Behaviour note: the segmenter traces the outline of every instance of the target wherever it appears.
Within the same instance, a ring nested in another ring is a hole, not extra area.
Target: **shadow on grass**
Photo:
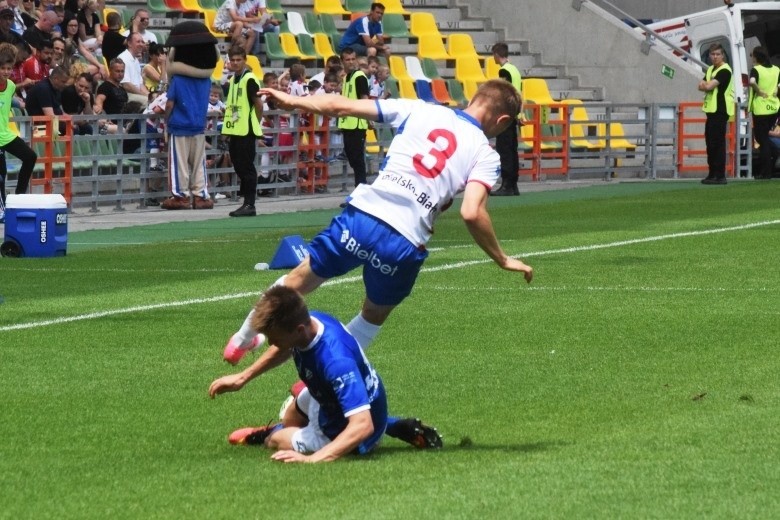
[[[564,447],[572,444],[571,442],[561,441],[543,441],[534,443],[518,444],[489,444],[472,441],[469,437],[465,437],[457,441],[453,440],[449,441],[445,438],[444,445],[441,450],[415,450],[409,446],[401,445],[391,445],[393,446],[382,445],[373,454],[378,455],[412,450],[417,451],[445,452],[458,451],[490,452],[497,453],[534,453],[547,451]]]

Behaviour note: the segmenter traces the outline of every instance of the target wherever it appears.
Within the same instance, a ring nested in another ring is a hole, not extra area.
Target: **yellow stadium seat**
[[[287,55],[299,58],[303,60],[312,60],[316,59],[316,56],[312,56],[302,53],[298,45],[297,41],[292,33],[280,33],[279,36],[282,49]]]
[[[409,74],[405,64],[405,61],[403,57],[394,55],[389,57],[388,62],[389,67],[391,75],[399,81],[407,81],[414,82],[414,78]]]
[[[445,48],[441,35],[433,34],[424,34],[419,37],[418,48],[418,57],[421,59],[426,57],[435,60],[446,60],[451,59]]]
[[[596,134],[601,135],[598,131],[598,124],[593,122],[581,100],[575,99],[561,100],[562,104],[569,105],[569,124],[570,146],[576,149],[583,149],[595,151],[605,148],[606,142],[601,137],[591,136],[590,128],[596,129]]]
[[[473,80],[462,80],[463,86],[464,94],[467,99],[471,100],[476,92],[481,82]]]
[[[207,27],[211,34],[218,38],[227,38],[228,34],[218,31],[214,26],[216,11],[212,10],[204,10],[204,23]]]
[[[327,58],[336,54],[330,41],[329,37],[324,33],[314,33],[314,43],[316,52],[324,59],[327,60]]]
[[[597,133],[600,139],[603,139],[605,145],[612,149],[620,149],[629,152],[635,151],[636,145],[632,143],[625,138],[625,132],[622,123],[618,122],[611,122],[609,125],[609,133],[607,134],[607,123],[598,123]],[[606,135],[610,135],[608,140],[606,139]]]
[[[263,69],[256,55],[247,54],[246,60],[246,64],[255,75],[259,81],[263,79],[264,73]]]
[[[477,56],[465,56],[456,58],[455,78],[462,82],[467,81],[485,82],[487,80],[481,67]]]
[[[462,56],[479,56],[476,50],[471,37],[469,34],[455,33],[448,36],[448,52],[454,59]]]
[[[499,75],[500,65],[498,65],[492,57],[490,57],[485,59],[485,74],[488,79],[498,79]]]
[[[556,101],[552,98],[545,80],[540,78],[526,78],[522,80],[522,91],[524,99],[532,101],[537,104],[552,104]]]
[[[223,72],[225,65],[223,58],[220,56],[218,59],[217,63],[211,77],[212,80],[218,82],[222,82]]]
[[[366,132],[365,153],[372,154],[376,155],[380,153],[380,147],[378,143],[375,131],[370,127]]]
[[[405,9],[401,1],[402,0],[384,0],[381,2],[385,7],[385,13],[400,14],[407,15],[411,13]]]
[[[414,85],[414,81],[410,79],[401,79],[397,78],[399,87],[399,93],[402,98],[415,100],[418,99]]]
[[[426,12],[413,12],[410,17],[410,31],[412,35],[419,38],[425,35],[435,35],[441,37],[441,34],[432,13]]]
[[[314,0],[313,7],[314,13],[318,15],[324,14],[333,15],[349,15],[352,13],[344,9],[340,0]]]
[[[181,4],[187,11],[191,11],[200,12],[203,10],[197,0],[180,0]]]

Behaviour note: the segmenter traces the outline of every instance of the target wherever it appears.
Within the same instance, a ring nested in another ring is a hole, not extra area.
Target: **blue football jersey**
[[[320,312],[312,312],[311,316],[322,324],[319,334],[308,348],[293,350],[294,360],[299,376],[306,384],[311,394],[320,404],[320,416],[309,420],[318,420],[322,432],[332,440],[347,426],[348,417],[364,410],[370,410],[374,425],[374,434],[360,445],[359,451],[368,451],[376,444],[384,432],[387,419],[387,405],[386,396],[381,379],[369,362],[357,342],[336,318]]]

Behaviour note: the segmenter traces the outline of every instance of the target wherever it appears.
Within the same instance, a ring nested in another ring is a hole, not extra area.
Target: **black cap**
[[[212,35],[204,24],[198,21],[183,21],[174,26],[170,32],[166,44],[167,47],[176,47],[192,45],[209,44],[217,44],[217,39]]]

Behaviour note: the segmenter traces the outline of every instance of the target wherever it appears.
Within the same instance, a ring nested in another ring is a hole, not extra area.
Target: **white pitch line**
[[[0,327],[0,332],[36,328],[52,325],[105,317],[116,315],[197,304],[215,302],[248,297],[258,295],[258,292],[246,292],[205,298],[155,304],[103,311],[42,321],[17,324]],[[525,253],[512,256],[518,258],[524,258],[558,254],[563,254],[597,250],[671,239],[699,236],[750,229],[773,225],[780,224],[780,219],[734,226],[695,231],[675,233],[614,242]],[[421,272],[436,272],[492,262],[490,259],[477,260],[460,262],[422,269]],[[338,285],[362,280],[362,276],[352,276],[326,281],[323,286]]]

